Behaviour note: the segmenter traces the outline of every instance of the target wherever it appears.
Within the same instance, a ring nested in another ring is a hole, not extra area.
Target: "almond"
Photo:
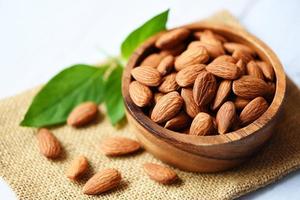
[[[200,40],[202,42],[213,45],[222,45],[221,41],[220,41],[216,38],[214,33],[212,31],[208,30],[204,30],[201,35]]]
[[[179,86],[176,81],[176,73],[171,73],[173,74],[170,74],[164,77],[162,82],[160,86],[158,88],[159,91],[165,93],[167,93],[178,90],[179,88]]]
[[[164,94],[162,93],[155,93],[154,98],[155,105],[157,103],[162,96],[164,96]]]
[[[40,128],[37,135],[38,144],[40,151],[45,157],[50,158],[56,158],[60,155],[61,151],[61,146],[59,142],[55,136],[47,129],[45,128]]]
[[[176,46],[171,49],[166,49],[162,51],[161,50],[161,54],[166,55],[178,56],[179,55],[186,49],[186,45],[183,43],[181,44],[180,44]]]
[[[232,55],[233,58],[237,60],[242,59],[243,61],[243,62],[247,63],[251,60],[253,59],[252,54],[248,53],[250,52],[239,50],[235,50]]]
[[[186,87],[191,85],[194,84],[195,80],[200,72],[204,69],[205,69],[205,65],[201,64],[193,64],[195,65],[191,65],[179,71],[176,76],[176,82],[182,87]]]
[[[175,181],[178,177],[175,171],[165,166],[162,166],[158,164],[150,163],[145,163],[143,166],[144,170],[149,177],[153,180],[162,184],[170,184]]]
[[[152,53],[154,54],[151,54],[144,59],[140,65],[143,66],[150,66],[154,68],[156,68],[165,56],[161,54],[157,53]]]
[[[101,143],[100,148],[101,152],[102,152],[107,156],[119,156],[129,154],[138,151],[141,147],[141,145],[136,141],[128,138],[122,137],[110,137],[112,138],[108,138]]]
[[[183,99],[181,97],[178,93],[179,92],[174,91],[167,94],[160,98],[160,99],[156,104],[153,109],[151,116],[151,118],[154,122],[161,123],[167,121],[173,117],[178,113],[181,108],[183,103]]]
[[[200,107],[196,104],[193,97],[193,93],[192,89],[190,89],[182,88],[181,93],[181,95],[184,101],[184,109],[187,114],[192,118],[194,118],[198,113],[202,111]]]
[[[114,188],[119,184],[121,180],[121,176],[120,172],[115,169],[105,169],[97,173],[89,179],[86,183],[83,188],[83,192],[84,194],[93,195],[99,194],[105,192]]]
[[[260,79],[264,80],[264,76],[263,73],[259,67],[256,63],[256,62],[252,60],[253,61],[248,62],[247,67],[247,69],[248,75],[253,76]]]
[[[164,127],[171,130],[179,130],[185,128],[189,125],[190,121],[190,119],[188,115],[187,115],[183,112],[180,113],[171,119],[167,121]]]
[[[218,89],[215,96],[214,100],[212,104],[212,110],[215,110],[219,108],[224,102],[230,93],[231,92],[232,82],[231,80],[223,80],[219,85]]]
[[[223,55],[219,56],[212,61],[212,63],[216,63],[221,62],[221,63],[226,62],[235,63],[236,61],[232,56],[226,55]]]
[[[184,28],[178,28],[176,29],[175,29],[165,33],[161,36],[160,36],[158,40],[156,41],[155,46],[161,49],[168,49],[172,48],[181,43],[190,36],[190,32],[188,29]]]
[[[258,78],[251,76],[242,76],[240,79],[233,81],[233,91],[237,96],[248,99],[253,99],[256,97],[261,96],[265,96],[269,94],[270,92],[270,86],[264,81]]]
[[[240,97],[236,97],[234,101],[235,106],[237,110],[241,110],[251,101],[248,99],[244,99]]]
[[[214,33],[213,35],[215,36],[213,37],[223,43],[228,41],[227,40],[227,39],[221,35]],[[199,41],[201,39],[201,35],[205,34],[205,33],[198,31],[200,32],[194,32],[193,34],[194,38],[198,39]]]
[[[268,108],[268,104],[266,100],[262,97],[256,97],[256,98],[249,102],[245,107],[240,114],[240,118],[239,118],[242,125],[246,125],[254,121],[260,117]]]
[[[256,61],[257,66],[258,65],[262,72],[265,78],[270,81],[274,81],[275,77],[275,75],[273,67],[269,64],[263,61]]]
[[[66,175],[69,179],[74,180],[75,180],[80,176],[87,171],[89,165],[87,159],[83,156],[81,155],[75,158],[66,172]]]
[[[161,76],[158,70],[152,67],[148,66],[139,66],[141,67],[137,67],[133,69],[132,68],[131,74],[134,78],[134,79],[143,84],[149,86],[157,86],[160,84],[161,80]]]
[[[214,128],[213,118],[208,114],[203,112],[199,112],[193,120],[191,125],[189,134],[192,135],[202,136],[211,134],[213,132]]]
[[[159,64],[157,68],[157,69],[160,73],[163,76],[167,74],[172,71],[174,64],[175,58],[171,55],[166,56],[163,60],[162,58],[162,60]]]
[[[224,43],[224,47],[229,53],[233,53],[234,51],[239,50],[250,53],[250,54],[255,55],[255,51],[253,50],[249,47],[245,45],[237,43],[231,42],[226,42],[228,43]]]
[[[232,126],[236,118],[236,111],[234,103],[230,101],[227,101],[221,106],[217,113],[216,117],[216,121],[218,129],[218,132],[221,134],[225,134]]]
[[[149,105],[151,101],[153,96],[152,92],[149,87],[146,86],[136,81],[134,81],[130,83],[129,88],[129,94],[132,100],[137,106],[142,107]]]
[[[207,50],[203,47],[197,47],[199,48],[194,48],[188,49],[176,58],[175,63],[175,69],[178,71],[188,66],[195,64],[199,64],[207,62],[209,60],[209,56]]]
[[[240,69],[240,73],[241,75],[245,75],[246,73],[246,66],[245,62],[241,59],[240,58],[236,64],[236,66]]]
[[[225,54],[225,52],[221,44],[215,44],[215,45],[199,41],[193,41],[195,42],[191,42],[188,47],[189,48],[202,47],[206,48],[207,51],[210,57],[215,58],[221,55]]]
[[[240,76],[240,72],[239,68],[235,64],[228,62],[217,62],[215,63],[209,63],[211,64],[207,65],[206,70],[214,75],[222,78],[227,79],[233,80],[238,78]]]
[[[197,77],[194,84],[193,91],[193,96],[195,101],[198,106],[203,107],[203,106],[208,104],[213,99],[216,92],[217,87],[217,83],[215,78],[211,73],[204,71],[203,70]]]
[[[92,121],[97,117],[98,113],[98,106],[96,103],[92,102],[85,102],[76,106],[69,115],[67,119],[67,124],[75,127],[82,126],[87,124]]]

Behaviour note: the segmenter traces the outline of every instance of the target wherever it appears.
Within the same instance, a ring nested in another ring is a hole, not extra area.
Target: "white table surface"
[[[113,55],[118,54],[121,42],[128,33],[147,19],[165,9],[171,8],[168,26],[172,27],[197,20],[208,16],[221,9],[228,9],[254,34],[266,42],[277,54],[281,60],[287,73],[296,83],[300,86],[300,61],[296,60],[300,58],[300,41],[300,0],[287,0],[283,1],[275,0],[243,0],[239,1],[231,0],[206,1],[202,0],[154,0],[150,1],[136,0],[119,1],[115,0],[27,0],[0,0],[0,85],[0,98],[11,96],[24,90],[45,82],[55,74],[67,66],[77,63],[96,63],[104,57],[103,51]],[[270,199],[274,200],[291,199],[300,199],[298,192],[300,185],[300,172],[294,172],[276,183],[245,196],[241,199]],[[0,177],[0,199],[7,200],[16,199],[15,195]]]

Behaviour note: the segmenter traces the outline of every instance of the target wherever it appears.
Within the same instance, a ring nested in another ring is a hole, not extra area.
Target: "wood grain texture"
[[[146,149],[161,160],[188,171],[211,172],[224,170],[235,166],[246,160],[263,146],[273,133],[273,128],[279,115],[285,95],[286,85],[285,73],[279,60],[269,47],[261,41],[246,31],[227,13],[223,12],[211,19],[187,25],[188,29],[197,30],[209,29],[228,38],[232,41],[246,44],[255,50],[263,61],[270,63],[274,68],[277,79],[275,97],[267,111],[261,117],[251,124],[239,130],[222,135],[206,136],[193,136],[177,133],[166,129],[151,121],[148,117],[144,115],[141,109],[134,105],[128,94],[128,86],[131,80],[130,71],[140,63],[143,58],[153,52],[153,46],[154,42],[160,34],[153,36],[138,48],[130,59],[123,75],[122,90],[129,122],[132,126],[134,131]]]

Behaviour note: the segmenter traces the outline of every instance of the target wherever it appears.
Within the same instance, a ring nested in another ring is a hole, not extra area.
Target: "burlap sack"
[[[68,126],[57,127],[52,130],[64,147],[64,153],[60,159],[54,161],[48,160],[39,154],[35,135],[37,129],[23,128],[18,125],[38,89],[34,89],[13,97],[5,99],[0,101],[0,176],[4,178],[21,199],[37,200],[68,199],[121,199],[125,200],[150,199],[230,199],[235,198],[271,183],[300,167],[300,90],[288,79],[287,97],[284,107],[284,113],[276,127],[277,132],[268,144],[256,156],[240,167],[226,172],[213,174],[189,173],[175,169],[182,181],[170,186],[162,186],[150,180],[144,173],[141,166],[146,162],[161,162],[145,151],[131,156],[117,158],[108,158],[101,154],[97,148],[102,139],[112,136],[119,136],[134,137],[128,126],[118,130],[111,126],[107,118],[103,114],[100,120],[93,125],[82,129],[74,129]],[[110,192],[97,196],[91,196],[83,195],[81,191],[84,183],[89,176],[99,169],[109,168],[114,167],[121,171],[123,180],[119,187]],[[71,182],[65,177],[64,172],[74,157],[81,154],[85,155],[90,162],[91,166],[90,172],[78,183]]]

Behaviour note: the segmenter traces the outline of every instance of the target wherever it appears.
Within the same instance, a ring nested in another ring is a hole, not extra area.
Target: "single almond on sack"
[[[253,58],[252,54],[248,53],[250,52],[239,50],[235,50],[232,55],[233,58],[237,60],[243,59],[241,60],[243,60],[243,62],[247,63],[251,61]]]
[[[141,148],[141,145],[136,141],[128,138],[122,137],[112,137],[104,140],[102,142],[100,146],[100,151],[106,155],[107,156],[119,156],[128,154],[133,153],[137,151]]]
[[[161,51],[161,54],[164,55],[170,55],[174,56],[174,57],[179,55],[186,49],[186,45],[183,43],[181,44],[180,44],[176,46],[171,49],[165,49]]]
[[[262,97],[257,97],[248,103],[242,111],[241,111],[239,119],[242,125],[246,125],[251,123],[257,119],[267,110],[269,105],[268,104],[266,100]]]
[[[263,61],[256,61],[257,66],[258,65],[262,72],[265,78],[270,81],[274,81],[275,77],[275,73],[273,67],[269,64]]]
[[[131,74],[135,80],[136,80],[141,83],[147,86],[158,86],[161,82],[161,75],[158,70],[152,67],[148,66],[140,66],[138,67],[134,67],[136,68],[132,69]]]
[[[194,84],[195,80],[200,72],[205,69],[205,65],[203,64],[193,64],[195,65],[191,65],[187,67],[186,67],[178,72],[176,76],[176,82],[177,82],[179,86],[184,87],[190,86],[190,85]]]
[[[233,80],[239,78],[240,74],[240,71],[238,67],[234,64],[229,62],[218,62],[214,63],[210,63],[210,64],[206,66],[206,70],[216,76],[226,79]]]
[[[178,71],[188,66],[195,64],[200,64],[205,63],[209,60],[209,56],[207,50],[203,47],[196,47],[198,48],[194,48],[188,49],[178,56],[175,61],[175,69]]]
[[[228,132],[228,131],[232,126],[236,119],[236,111],[234,103],[230,101],[227,101],[221,106],[216,115],[216,120],[218,131],[220,134],[224,134]]]
[[[183,103],[183,100],[179,93],[175,91],[167,94],[160,98],[160,99],[156,104],[153,109],[151,116],[151,118],[154,122],[159,123],[165,122],[172,118],[173,117],[179,112],[181,108]]]
[[[263,80],[264,80],[264,76],[263,73],[259,67],[256,63],[256,62],[252,60],[253,61],[250,61],[247,65],[247,69],[248,75],[253,76],[257,78],[259,78]]]
[[[197,76],[193,88],[193,96],[195,101],[198,106],[203,107],[203,106],[208,104],[214,98],[217,88],[217,83],[215,78],[211,73],[204,71]]]
[[[217,63],[219,62],[224,63],[222,62],[236,63],[236,61],[232,56],[228,55],[223,55],[219,56],[212,61],[212,63]]]
[[[246,67],[246,66],[245,62],[241,59],[240,58],[236,64],[236,66],[240,69],[240,73],[241,75],[245,75],[247,70]]]
[[[176,73],[171,73],[173,74],[170,74],[164,77],[162,82],[160,86],[158,88],[159,91],[163,93],[167,93],[178,90],[179,88],[179,86],[176,81]]]
[[[214,100],[212,104],[212,110],[215,110],[219,108],[224,102],[229,95],[231,91],[232,85],[232,81],[230,80],[222,80],[217,90]]]
[[[249,47],[245,45],[237,43],[231,42],[226,42],[228,43],[224,43],[224,47],[229,53],[233,53],[235,50],[239,50],[250,53],[250,54],[255,55],[255,51]]]
[[[237,110],[241,110],[251,101],[248,99],[244,99],[240,97],[236,97],[234,101],[235,106]]]
[[[181,93],[181,95],[184,101],[184,109],[187,114],[192,118],[194,118],[198,113],[202,111],[200,107],[198,106],[194,100],[193,93],[192,89],[184,88],[182,88]]]
[[[37,137],[39,149],[40,151],[45,157],[54,159],[55,158],[59,157],[59,156],[61,152],[61,146],[59,142],[55,136],[49,130],[45,128],[42,128],[38,130],[38,132]]]
[[[171,130],[178,130],[186,128],[190,123],[190,119],[191,120],[188,115],[183,112],[181,112],[171,119],[167,121],[164,127]]]
[[[141,63],[140,65],[143,66],[150,66],[154,68],[156,68],[165,56],[161,54],[157,53],[152,53],[154,54],[151,54],[144,59]]]
[[[189,134],[192,135],[202,136],[211,134],[214,130],[214,125],[213,118],[208,114],[203,112],[199,112],[193,120],[191,125]]]
[[[184,28],[178,28],[176,29],[175,29],[165,33],[159,37],[155,44],[156,47],[162,49],[168,49],[172,48],[181,43],[190,36],[190,32],[188,29]]]
[[[155,93],[154,98],[155,105],[157,103],[162,96],[164,96],[164,94],[162,93]]]
[[[87,170],[89,166],[87,159],[87,158],[81,155],[75,158],[66,172],[66,176],[70,179],[72,180],[76,180],[79,176],[83,175]]]
[[[240,79],[233,81],[233,91],[237,96],[248,99],[253,99],[256,97],[261,96],[265,96],[269,94],[270,92],[270,87],[266,82],[261,79],[252,76],[246,75],[248,76],[242,76]]]
[[[172,71],[174,65],[175,59],[172,55],[169,55],[167,56],[163,59],[161,61],[157,67],[157,69],[160,73],[163,76],[167,74]]]
[[[115,169],[105,169],[101,171],[92,176],[86,183],[83,188],[83,192],[84,194],[93,195],[99,194],[105,192],[114,188],[119,185],[119,184],[121,181],[121,176],[120,172]]]
[[[165,166],[159,165],[160,164],[149,163],[145,163],[143,166],[144,170],[149,177],[153,180],[159,183],[164,184],[170,184],[174,182],[178,177],[175,171]]]
[[[225,52],[221,44],[215,44],[215,45],[207,43],[200,41],[194,41],[189,44],[188,48],[193,48],[202,47],[206,48],[207,51],[210,57],[215,58],[224,54],[225,54]]]
[[[134,81],[130,83],[129,88],[129,94],[132,100],[137,106],[142,107],[149,105],[151,101],[153,96],[152,92],[149,87],[146,86],[142,84],[137,81]]]
[[[98,106],[96,103],[92,102],[85,102],[76,106],[69,115],[67,119],[67,124],[73,126],[73,127],[77,127],[86,125],[92,121],[95,120],[98,114]]]

